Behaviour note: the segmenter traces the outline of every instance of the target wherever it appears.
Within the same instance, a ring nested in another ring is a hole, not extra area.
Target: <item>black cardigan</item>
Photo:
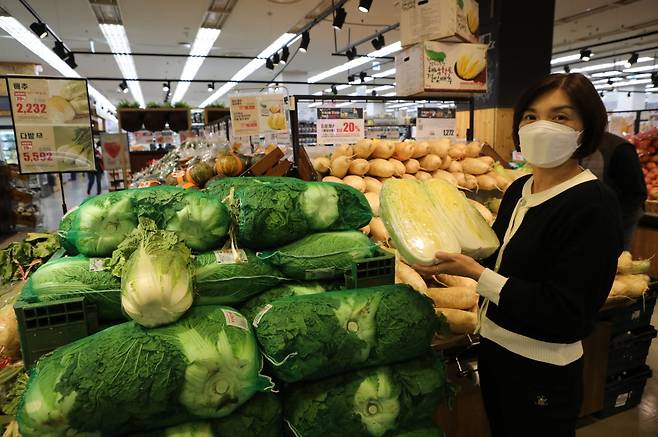
[[[557,343],[572,343],[583,339],[591,332],[599,310],[607,298],[615,276],[618,257],[622,251],[623,239],[619,207],[613,193],[600,181],[594,180],[579,184],[528,210],[521,225],[509,242],[504,252],[498,273],[509,278],[501,292],[498,305],[490,302],[486,315],[491,321],[508,330],[538,340]],[[522,189],[529,176],[515,181],[505,193],[493,228],[502,244],[513,211],[522,194]],[[498,251],[483,263],[493,270]]]

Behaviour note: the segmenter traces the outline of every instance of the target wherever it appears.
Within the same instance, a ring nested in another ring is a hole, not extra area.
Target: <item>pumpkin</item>
[[[194,183],[199,186],[203,186],[209,179],[215,175],[215,172],[211,166],[205,162],[198,162],[188,167],[186,171],[186,176],[187,180]]]
[[[231,176],[237,176],[244,171],[244,164],[240,158],[232,154],[228,154],[217,158],[215,162],[215,169],[218,175]]]

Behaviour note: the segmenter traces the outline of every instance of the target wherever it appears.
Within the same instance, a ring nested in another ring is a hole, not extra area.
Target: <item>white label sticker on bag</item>
[[[615,403],[615,408],[617,408],[625,406],[630,398],[632,394],[632,390],[631,392],[624,393],[617,396]]]
[[[266,304],[259,312],[254,319],[252,323],[253,327],[258,327],[259,324],[262,318],[273,306],[270,304]]]
[[[224,314],[227,325],[235,327],[249,331],[248,321],[244,316],[237,312],[229,310],[223,309],[222,310]]]
[[[89,270],[92,272],[96,272],[103,271],[104,269],[104,259],[102,258],[90,258],[89,261]]]
[[[217,263],[222,264],[241,264],[247,262],[247,257],[246,253],[243,249],[239,249],[235,251],[228,249],[223,249],[219,250],[214,251]]]

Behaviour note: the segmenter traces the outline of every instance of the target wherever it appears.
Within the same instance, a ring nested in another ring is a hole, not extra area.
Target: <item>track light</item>
[[[356,47],[352,47],[352,48],[346,50],[346,55],[349,61],[354,60],[357,55],[357,51]]]
[[[569,65],[568,64],[564,66],[564,72],[567,74],[569,74],[571,70]]]
[[[54,47],[53,46],[53,51],[59,58],[63,59],[66,57],[66,53],[67,51],[64,45],[61,41],[56,41]]]
[[[31,23],[30,28],[40,39],[44,39],[48,36],[48,32],[46,24],[40,21]]]
[[[74,53],[68,52],[65,59],[64,59],[67,64],[73,69],[77,68],[77,64],[75,61]]]
[[[278,52],[275,52],[272,56],[272,62],[274,65],[278,65],[280,60],[280,56],[279,56]]]
[[[350,82],[350,83],[355,81],[355,76],[353,75],[348,75],[348,82]]]
[[[600,93],[600,97],[603,98],[604,97],[604,93],[602,90]]]
[[[335,10],[335,12],[332,26],[336,30],[341,30],[345,22],[346,16],[347,14],[344,8],[341,6]]]
[[[360,0],[358,10],[364,13],[368,13],[370,9],[372,4],[372,0]]]
[[[289,55],[290,55],[289,50],[287,46],[284,46],[282,50],[280,61],[280,63],[285,65],[288,61]]]
[[[119,85],[118,88],[119,91],[125,94],[129,91],[127,83],[124,79]]]
[[[162,90],[166,92],[168,92],[170,89],[170,82],[168,81],[169,82],[164,82],[162,86]]]
[[[658,87],[658,72],[653,72],[651,75],[651,79],[653,87]]]
[[[580,60],[584,61],[588,61],[591,59],[592,55],[592,51],[588,49],[582,49],[580,52]]]
[[[613,85],[614,82],[613,82],[611,78],[609,80],[608,78],[607,84],[609,85]]]
[[[338,91],[335,85],[331,85],[331,91],[333,95],[337,95]]]
[[[310,42],[310,34],[308,30],[304,32],[303,32],[299,50],[305,53],[308,49]]]
[[[373,96],[377,96],[377,92],[376,90],[372,90],[371,95]]]
[[[266,68],[271,69],[269,70],[274,70],[274,65],[272,59],[268,57],[266,60]]]
[[[208,84],[208,89],[207,87],[208,92],[213,92],[215,88],[214,87],[214,82]]]
[[[359,77],[362,84],[363,83],[365,82],[365,78],[367,77],[367,73],[365,71],[361,71],[363,72],[359,73]]]
[[[629,90],[627,93],[627,97],[630,98],[631,97],[631,93]]]
[[[625,64],[625,65],[626,68],[630,68],[633,64],[637,63],[639,56],[639,55],[637,52],[633,52],[628,60]]]
[[[375,49],[375,50],[379,50],[385,46],[385,39],[383,34],[378,35],[378,36],[371,40],[371,43]]]

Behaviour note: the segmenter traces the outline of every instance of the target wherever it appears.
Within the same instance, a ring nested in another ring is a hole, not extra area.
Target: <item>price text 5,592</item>
[[[24,152],[22,155],[23,161],[27,162],[48,161],[53,161],[53,156],[52,152]]]
[[[37,114],[41,113],[44,114],[47,112],[46,108],[46,104],[33,103],[27,103],[25,104],[21,103],[17,103],[16,108],[18,113],[32,113]]]

